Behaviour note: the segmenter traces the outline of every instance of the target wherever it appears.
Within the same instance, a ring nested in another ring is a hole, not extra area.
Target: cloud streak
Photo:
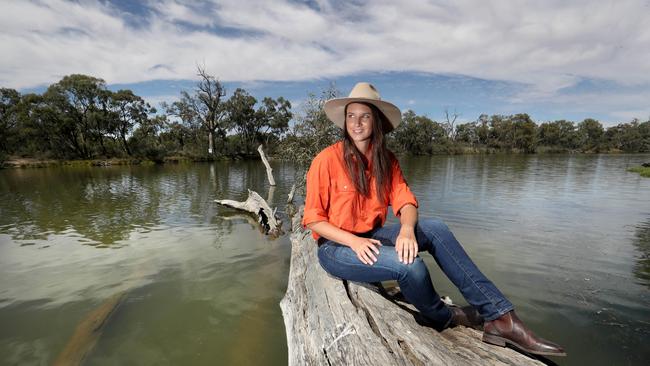
[[[623,85],[650,85],[650,27],[645,26],[644,14],[650,13],[650,1],[632,0],[614,2],[574,1],[428,1],[400,1],[344,2],[319,0],[309,4],[293,1],[212,1],[150,0],[135,14],[110,2],[49,0],[33,1],[9,0],[0,4],[0,86],[25,88],[52,83],[69,73],[83,73],[102,77],[109,83],[131,83],[163,79],[194,79],[198,62],[225,81],[283,81],[331,78],[365,72],[403,71],[462,75],[489,80],[499,80],[529,85],[518,97],[523,100],[553,98],[559,91],[587,78],[606,80]]]

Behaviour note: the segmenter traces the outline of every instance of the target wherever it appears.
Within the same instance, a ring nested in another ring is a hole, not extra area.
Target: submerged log
[[[243,202],[231,200],[213,200],[217,203],[226,206],[252,213],[258,216],[258,221],[263,227],[267,234],[276,236],[281,234],[281,221],[276,216],[277,209],[273,210],[263,198],[257,193],[249,189],[248,192],[248,198]]]
[[[72,336],[62,351],[52,365],[57,366],[72,366],[81,365],[87,356],[91,353],[102,334],[105,326],[111,316],[127,296],[127,291],[123,291],[112,296],[105,301],[97,308],[87,314],[77,326]]]
[[[481,341],[482,332],[461,326],[439,332],[430,327],[418,324],[413,316],[418,312],[410,304],[398,302],[368,285],[349,282],[329,276],[319,265],[316,252],[318,248],[309,231],[303,231],[300,224],[302,210],[293,218],[291,239],[292,247],[289,281],[286,293],[280,304],[287,334],[289,365],[520,365],[544,365],[540,361],[532,359],[511,349],[492,346]]]

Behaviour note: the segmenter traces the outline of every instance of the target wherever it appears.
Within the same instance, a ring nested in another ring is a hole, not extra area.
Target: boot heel
[[[506,343],[504,339],[498,336],[488,334],[484,333],[482,339],[483,342],[503,347],[507,346],[506,345]]]

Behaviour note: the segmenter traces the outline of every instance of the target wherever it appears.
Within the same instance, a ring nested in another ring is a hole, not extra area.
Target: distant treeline
[[[258,100],[239,87],[228,97],[221,81],[198,68],[200,79],[193,92],[181,92],[179,100],[170,104],[163,103],[160,112],[129,90],[109,91],[102,79],[84,75],[68,75],[41,94],[22,94],[12,89],[0,88],[0,162],[11,157],[29,157],[41,159],[82,159],[131,158],[161,161],[168,157],[186,157],[190,159],[211,159],[255,156],[257,145],[264,144],[267,152],[280,158],[306,163],[322,148],[340,137],[340,132],[325,116],[322,110],[324,101],[340,94],[332,87],[317,95],[311,93],[300,112],[293,114],[290,102],[281,97]],[[480,116],[475,122],[456,124],[457,115],[447,113],[443,122],[437,122],[408,110],[404,112],[402,124],[388,136],[389,147],[397,153],[420,155],[442,154],[508,152],[650,152],[650,121],[642,122],[635,120],[605,129],[598,120],[588,119],[578,123],[563,120],[536,124],[527,114]]]

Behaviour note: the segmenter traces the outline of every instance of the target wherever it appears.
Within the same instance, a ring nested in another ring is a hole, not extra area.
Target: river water
[[[46,365],[52,363],[70,343],[89,341],[73,337],[76,327],[115,294],[124,294],[124,300],[110,318],[96,342],[85,362],[89,365],[208,365],[286,365],[287,349],[283,322],[278,304],[286,288],[290,256],[289,237],[266,238],[248,217],[213,203],[214,198],[245,199],[247,187],[258,191],[284,214],[284,201],[297,172],[292,164],[273,162],[278,187],[270,193],[261,162],[221,162],[212,164],[150,166],[0,170],[0,365]],[[494,155],[414,158],[402,158],[402,169],[420,204],[420,216],[440,218],[448,224],[476,263],[516,305],[519,314],[537,333],[566,346],[569,357],[552,359],[560,365],[647,365],[650,354],[650,180],[625,170],[650,159],[650,155]],[[451,296],[457,303],[465,303],[428,254],[423,254],[439,293]]]

